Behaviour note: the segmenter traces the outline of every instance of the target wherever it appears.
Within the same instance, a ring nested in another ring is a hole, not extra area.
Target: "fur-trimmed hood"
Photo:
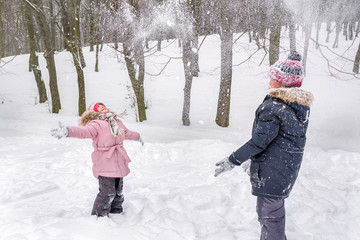
[[[313,101],[314,99],[313,95],[309,92],[302,90],[298,88],[273,88],[269,91],[269,95],[273,97],[278,98],[286,102],[292,103],[295,102],[301,105],[309,107]]]
[[[93,120],[98,119],[101,114],[101,113],[90,110],[90,111],[85,112],[80,119],[80,126],[85,126],[89,121]]]
[[[308,120],[310,112],[310,106],[313,101],[314,97],[313,96],[310,92],[305,91],[298,88],[274,88],[269,91],[269,95],[267,96],[274,98],[279,99],[282,101],[292,109],[300,122],[304,123]]]
[[[99,118],[101,114],[100,112],[96,112],[92,110],[87,110],[89,111],[84,112],[81,118],[80,119],[80,126],[84,126],[90,121],[92,120],[101,119]],[[127,115],[127,113],[126,108],[122,113],[118,114],[115,113],[111,111],[108,113],[110,113],[119,118],[121,118]]]

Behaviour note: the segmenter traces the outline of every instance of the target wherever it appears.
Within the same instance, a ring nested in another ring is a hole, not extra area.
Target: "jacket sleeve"
[[[236,165],[240,165],[248,159],[264,151],[267,147],[274,139],[278,134],[281,122],[281,121],[277,113],[279,110],[272,104],[265,104],[259,112],[258,115],[258,119],[253,128],[252,137],[250,140],[229,156],[229,160]]]
[[[98,132],[95,126],[96,123],[92,122],[90,122],[84,126],[73,126],[67,127],[68,131],[68,136],[66,137],[79,138],[94,138],[97,136]]]
[[[121,125],[124,130],[125,134],[125,139],[128,140],[134,140],[136,141],[140,139],[140,134],[137,132],[129,130],[123,123],[121,120],[117,120],[119,121]]]

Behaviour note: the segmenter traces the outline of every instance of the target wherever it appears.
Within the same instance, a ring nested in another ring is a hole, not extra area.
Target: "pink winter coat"
[[[94,151],[92,154],[93,169],[93,173],[96,178],[99,176],[110,177],[124,177],[129,174],[130,170],[127,164],[131,161],[123,146],[123,140],[139,140],[141,134],[128,130],[120,119],[116,119],[119,129],[122,129],[120,136],[113,136],[110,130],[109,123],[105,120],[92,120],[86,123],[86,125],[77,127],[75,126],[67,127],[68,131],[68,137],[79,138],[91,138],[93,143]]]

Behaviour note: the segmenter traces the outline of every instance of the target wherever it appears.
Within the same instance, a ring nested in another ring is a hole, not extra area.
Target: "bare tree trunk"
[[[191,90],[193,77],[191,69],[192,69],[192,63],[193,65],[192,56],[191,41],[189,38],[185,38],[182,42],[183,50],[183,64],[185,76],[184,98],[182,115],[182,119],[183,125],[188,126],[190,125],[190,108]]]
[[[130,2],[134,16],[133,22],[129,24],[125,33],[123,44],[123,48],[124,56],[126,64],[128,70],[128,74],[131,81],[134,92],[136,97],[138,110],[139,120],[141,122],[147,119],[146,116],[145,100],[144,91],[145,65],[144,47],[143,45],[144,39],[136,35],[139,29],[142,29],[142,25],[140,20],[141,16],[141,2],[137,2],[133,1],[135,2]]]
[[[94,50],[95,30],[95,2],[94,0],[90,0],[89,21],[89,36],[90,52],[93,52]]]
[[[327,25],[326,30],[327,32],[326,43],[330,42],[329,41],[331,30],[331,21],[327,21],[327,23],[326,27]]]
[[[70,38],[70,34],[71,29],[69,17],[66,6],[65,5],[64,0],[61,0],[59,1],[60,5],[60,10],[61,16],[62,30],[64,34],[63,40],[63,44],[65,48],[65,49],[69,51],[69,47],[67,42],[71,41]]]
[[[80,0],[72,1],[68,2],[68,7],[66,10],[64,3],[63,6],[67,16],[71,16],[67,19],[69,20],[70,32],[68,44],[68,48],[72,55],[75,68],[77,72],[78,94],[78,113],[80,117],[86,109],[85,83],[83,69],[83,64],[85,64],[82,59],[83,57],[81,47],[81,43],[79,34],[80,30],[79,21],[79,15],[78,11],[80,10]]]
[[[194,77],[198,77],[200,71],[199,68],[199,62],[198,45],[198,36],[195,35],[193,38],[193,45],[191,50],[192,60],[191,70],[192,74]]]
[[[134,43],[130,43],[129,40],[131,41],[134,39],[130,39],[123,42],[123,48],[125,60],[132,86],[136,97],[139,117],[140,122],[146,120],[145,103],[144,92],[144,88],[145,66],[143,47],[141,41],[137,41]]]
[[[81,0],[76,0],[75,3],[75,18],[72,20],[74,20],[75,32],[74,37],[75,35],[75,41],[76,45],[77,53],[79,57],[82,69],[86,67],[86,65],[82,49],[81,37],[80,20],[80,10]]]
[[[118,50],[119,45],[118,42],[118,34],[116,30],[115,32],[114,30],[113,35],[114,49],[117,50]]]
[[[37,13],[35,14],[39,29],[43,39],[45,51],[44,49],[44,58],[46,59],[48,72],[49,72],[49,82],[51,95],[52,109],[52,113],[59,113],[61,106],[60,97],[58,89],[56,67],[54,57],[54,53],[55,49],[53,49],[53,45],[54,45],[51,41],[51,33],[49,25],[49,22],[46,17],[43,10],[43,5],[42,0],[24,0],[26,4],[36,10],[32,12]]]
[[[293,50],[296,51],[296,37],[295,24],[293,23],[291,23],[289,27],[289,31],[290,45],[290,50],[293,51]]]
[[[353,20],[350,20],[349,25],[349,40],[353,40],[354,34],[355,24]]]
[[[221,10],[221,23],[222,31],[220,36],[221,40],[221,76],[219,94],[218,100],[216,120],[215,119],[216,124],[222,127],[227,127],[229,126],[231,94],[232,72],[232,51],[233,43],[232,20],[229,16],[228,11],[225,6],[222,6]]]
[[[96,55],[95,68],[95,72],[99,72],[99,56],[98,58],[99,54],[99,44],[100,43],[96,44]]]
[[[319,37],[321,26],[321,22],[317,22],[316,25],[316,45],[315,49],[319,49]]]
[[[334,41],[333,48],[338,48],[338,43],[339,37],[341,30],[341,24],[340,20],[336,20],[336,36]]]
[[[157,51],[161,51],[161,39],[159,36],[157,43]]]
[[[4,19],[2,10],[3,2],[4,1],[0,0],[0,59],[4,57],[5,55],[5,32],[4,28],[3,19]]]
[[[343,34],[345,37],[346,42],[348,39],[348,22],[346,19],[343,23],[344,27],[343,25]]]
[[[201,14],[200,10],[201,2],[200,0],[193,0],[191,1],[192,7],[191,5],[192,11],[191,9],[193,20],[192,22],[194,34],[192,48],[191,55],[192,53],[192,61],[191,70],[192,74],[194,77],[198,77],[200,71],[199,66],[199,60],[198,45],[199,31],[200,33]]]
[[[273,65],[279,58],[280,39],[281,29],[281,19],[280,6],[280,2],[279,0],[275,0],[276,2],[274,7],[274,11],[272,15],[272,21],[270,29],[270,35],[269,56],[269,61],[270,65]]]
[[[46,91],[45,84],[42,78],[42,74],[39,66],[38,57],[36,53],[36,41],[35,36],[34,25],[32,17],[31,10],[29,6],[25,6],[25,19],[27,27],[28,35],[29,39],[30,51],[29,66],[31,71],[33,72],[37,86],[39,97],[39,102],[42,103],[46,102],[48,100]]]
[[[51,25],[50,30],[51,28],[51,38],[52,38],[51,40],[54,45],[53,46],[54,49],[58,49],[56,47],[56,26],[55,21],[53,4],[53,0],[49,0],[49,5],[50,15]]]
[[[360,43],[355,57],[353,69],[353,72],[357,74],[359,73],[360,56],[360,55]]]
[[[309,41],[311,37],[312,25],[312,23],[309,23],[304,26],[305,36],[304,50],[302,63],[304,68],[304,73],[306,76],[306,69],[307,55],[309,47]]]
[[[290,12],[289,15],[290,15],[289,18],[289,31],[290,47],[290,51],[296,51],[296,33],[294,17],[292,12]]]

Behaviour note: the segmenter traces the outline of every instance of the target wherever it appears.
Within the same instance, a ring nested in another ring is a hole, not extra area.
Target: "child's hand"
[[[52,129],[51,132],[51,136],[55,137],[59,139],[64,138],[62,137],[67,137],[68,135],[68,131],[67,127],[63,126],[61,122],[59,122],[59,128]]]
[[[230,162],[228,157],[225,158],[217,163],[216,162],[216,166],[219,166],[219,168],[215,169],[215,175],[213,176],[217,177],[220,174],[224,172],[232,170],[235,166],[234,164]]]

